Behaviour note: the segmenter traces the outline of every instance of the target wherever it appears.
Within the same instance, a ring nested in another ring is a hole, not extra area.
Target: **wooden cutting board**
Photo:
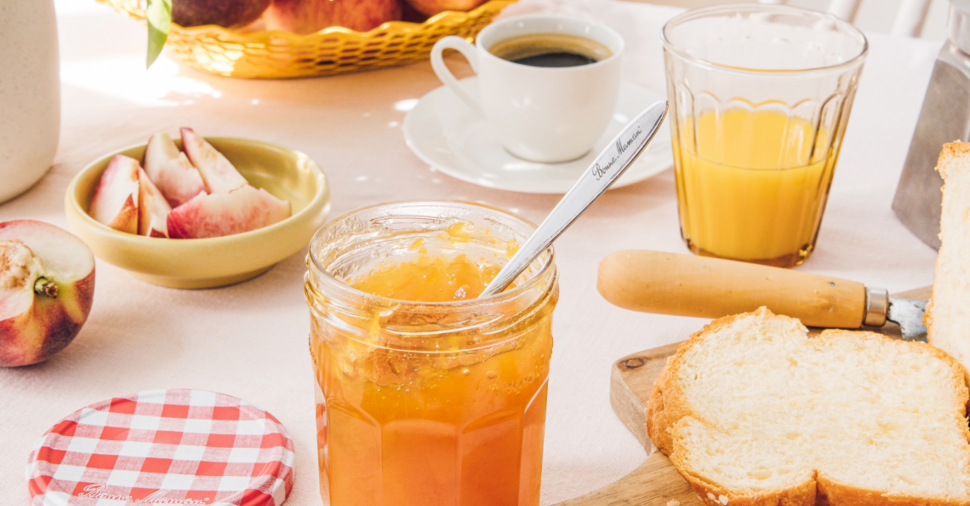
[[[663,454],[659,452],[646,435],[646,410],[652,387],[668,358],[674,354],[681,343],[675,343],[626,356],[614,363],[611,372],[610,399],[613,410],[647,452],[648,457],[639,467],[618,481],[584,496],[560,503],[555,506],[675,506],[670,502],[675,500],[682,506],[702,506],[703,502]],[[898,294],[897,296],[918,299],[928,299],[930,295],[930,286]],[[871,330],[896,338],[900,337],[899,327],[889,322],[885,327]],[[819,333],[814,328],[809,334]]]

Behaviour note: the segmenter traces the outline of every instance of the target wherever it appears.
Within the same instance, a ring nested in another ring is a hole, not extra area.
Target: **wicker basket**
[[[472,40],[502,9],[517,0],[491,0],[469,12],[443,12],[422,23],[391,21],[365,33],[341,27],[330,27],[313,34],[301,35],[280,31],[239,31],[211,25],[185,28],[172,24],[166,45],[178,59],[197,69],[217,75],[245,78],[286,78],[329,75],[407,63],[427,58],[434,43],[445,35],[456,35]],[[97,0],[135,19],[144,20],[146,0]]]

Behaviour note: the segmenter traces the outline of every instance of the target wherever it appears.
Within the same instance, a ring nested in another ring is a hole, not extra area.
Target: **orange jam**
[[[321,482],[328,490],[331,506],[537,506],[539,502],[549,362],[552,350],[551,317],[558,293],[553,270],[548,286],[537,289],[530,303],[482,303],[482,310],[475,300],[502,266],[483,260],[473,261],[468,255],[430,256],[418,240],[411,249],[418,253],[404,261],[383,263],[348,283],[359,291],[403,302],[351,320],[342,315],[332,319],[312,317],[311,346],[321,398],[317,407]],[[471,309],[438,309],[426,315],[417,311],[428,303],[467,301]],[[404,328],[416,330],[404,337],[397,334]]]
[[[423,302],[443,302],[474,299],[478,297],[502,267],[485,262],[479,263],[472,262],[462,254],[450,260],[442,258],[428,258],[423,254],[415,261],[385,266],[371,273],[364,279],[353,284],[354,288],[373,295],[401,300]]]

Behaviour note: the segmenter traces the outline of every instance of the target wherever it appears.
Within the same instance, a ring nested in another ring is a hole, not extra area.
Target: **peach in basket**
[[[409,63],[427,59],[435,42],[446,35],[455,35],[471,40],[501,11],[516,0],[491,0],[467,12],[444,11],[422,22],[390,21],[369,31],[363,32],[340,26],[333,26],[306,35],[271,29],[264,30],[236,29],[211,25],[184,27],[172,23],[166,45],[174,58],[194,68],[211,74],[241,78],[284,78],[331,75]],[[136,19],[145,19],[146,0],[96,0]],[[424,4],[435,0],[420,0]]]
[[[329,209],[329,186],[322,170],[305,154],[265,142],[243,139],[193,137],[190,130],[186,148],[189,159],[195,157],[204,186],[193,180],[190,172],[179,173],[179,156],[172,156],[165,170],[149,163],[143,174],[155,172],[152,185],[139,184],[137,161],[144,159],[146,144],[108,154],[85,167],[69,185],[65,200],[66,213],[71,230],[88,244],[98,258],[128,270],[141,279],[160,285],[181,288],[208,288],[236,283],[260,275],[278,262],[304,248],[313,234],[326,220]],[[203,151],[193,151],[210,144],[219,156]],[[155,135],[148,149],[158,151]],[[192,192],[193,184],[207,192]],[[165,235],[192,238],[169,239]],[[239,170],[237,175],[226,166]],[[240,199],[240,190],[247,195]],[[267,221],[255,222],[254,217]]]

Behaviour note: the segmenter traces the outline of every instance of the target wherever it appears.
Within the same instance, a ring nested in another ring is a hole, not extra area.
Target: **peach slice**
[[[139,169],[139,185],[138,234],[143,236],[167,238],[167,218],[172,208],[143,169]]]
[[[95,278],[95,261],[90,249],[77,237],[53,225],[33,220],[18,220],[0,223],[0,366],[6,367],[27,365],[41,362],[66,347],[76,336],[85,322],[92,306]]]
[[[122,155],[115,155],[102,175],[94,194],[88,212],[97,221],[122,232],[137,233],[138,225],[139,163],[132,158]]]
[[[149,140],[144,157],[144,169],[148,176],[172,207],[176,207],[196,196],[200,193],[206,192],[206,186],[199,171],[178,148],[167,133],[155,133]]]
[[[247,184],[227,193],[201,194],[181,206],[174,208],[168,216],[168,233],[170,238],[199,238],[216,237],[237,234],[264,227],[283,220],[291,215],[291,202],[278,199],[263,189],[257,189]]]
[[[181,128],[182,147],[191,162],[199,171],[209,193],[227,193],[245,186],[247,182],[230,161],[190,128]]]

